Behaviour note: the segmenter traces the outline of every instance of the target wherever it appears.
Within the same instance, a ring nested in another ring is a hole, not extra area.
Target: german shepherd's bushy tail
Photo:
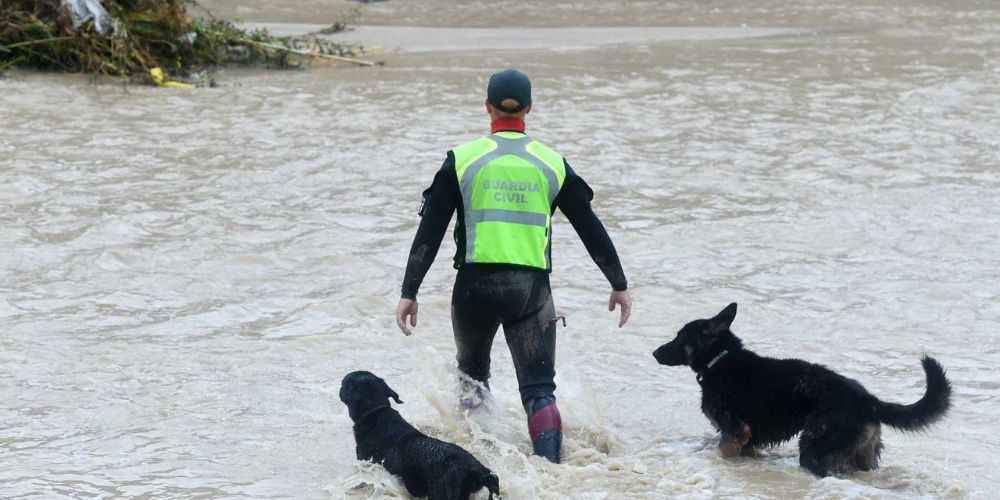
[[[879,401],[877,409],[878,417],[881,422],[897,429],[909,431],[918,431],[930,425],[945,415],[950,407],[951,385],[947,379],[943,368],[937,361],[925,355],[921,360],[926,376],[927,387],[924,396],[914,404],[904,405]]]

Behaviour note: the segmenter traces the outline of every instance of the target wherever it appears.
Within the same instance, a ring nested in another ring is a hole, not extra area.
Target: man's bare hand
[[[412,331],[407,325],[407,321],[409,321],[410,326],[416,326],[417,322],[418,303],[414,300],[405,298],[401,298],[397,306],[396,313],[396,318],[397,324],[401,331],[407,336],[412,335]]]
[[[609,303],[609,311],[614,311],[617,305],[621,305],[621,314],[619,324],[618,323],[619,328],[623,327],[629,319],[632,305],[631,298],[629,293],[626,289],[625,291],[613,291],[610,296]]]

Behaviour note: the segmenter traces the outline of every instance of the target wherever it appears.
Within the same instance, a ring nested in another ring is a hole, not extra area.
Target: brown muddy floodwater
[[[314,67],[304,71],[227,70],[215,75],[220,86],[191,91],[88,83],[87,78],[15,71],[0,81],[0,497],[147,498],[406,498],[403,486],[377,466],[355,462],[350,420],[337,396],[341,376],[357,368],[377,372],[402,395],[401,414],[428,433],[466,446],[499,474],[505,498],[989,498],[995,496],[995,465],[1000,457],[1000,64],[1000,5],[993,1],[942,2],[890,0],[664,2],[399,0],[363,6],[363,27],[345,35],[379,48],[384,68]],[[632,323],[620,331],[605,307],[608,287],[564,218],[556,216],[553,284],[557,308],[569,318],[559,337],[557,392],[568,434],[562,466],[531,457],[509,355],[501,342],[494,348],[494,403],[487,412],[467,416],[457,409],[449,309],[453,244],[448,237],[421,291],[420,325],[411,339],[398,334],[392,316],[421,197],[449,147],[487,132],[482,93],[491,71],[517,66],[533,78],[536,102],[528,132],[559,149],[596,191],[595,206],[618,246],[636,300]],[[889,401],[912,403],[924,392],[919,356],[930,353],[945,365],[956,391],[951,415],[926,434],[886,431],[881,470],[819,481],[799,468],[794,442],[754,459],[722,460],[711,425],[699,411],[699,388],[689,369],[657,366],[650,353],[687,321],[713,313],[735,300],[741,309],[733,329],[757,353],[823,362]],[[213,0],[207,4],[218,14],[261,23],[325,24],[353,2]]]

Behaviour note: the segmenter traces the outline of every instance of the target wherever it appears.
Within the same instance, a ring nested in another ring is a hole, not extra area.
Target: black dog
[[[741,341],[729,330],[738,306],[733,302],[714,318],[693,321],[684,326],[672,341],[659,347],[653,354],[658,363],[671,366],[688,365],[695,371],[702,388],[702,411],[721,433],[720,449],[726,458],[742,454],[752,456],[754,450],[787,441],[802,431],[799,443],[800,465],[819,476],[877,468],[882,447],[880,422],[905,431],[921,430],[944,416],[950,405],[951,387],[940,364],[927,356],[921,359],[927,382],[926,392],[920,400],[910,405],[883,402],[872,395],[857,381],[844,377],[822,366],[795,359],[776,359],[759,356],[743,348]]]
[[[410,425],[390,405],[390,397],[398,404],[403,404],[397,393],[390,388],[384,380],[367,371],[357,371],[344,376],[339,394],[341,401],[347,405],[354,427],[357,458],[382,464],[390,473],[401,477],[410,494],[417,497],[427,497],[432,500],[466,500],[473,493],[485,487],[490,491],[490,499],[495,494],[499,496],[499,481],[497,476],[461,447],[426,436]]]

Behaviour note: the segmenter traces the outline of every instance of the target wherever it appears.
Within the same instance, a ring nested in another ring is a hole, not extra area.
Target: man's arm
[[[593,191],[582,178],[578,176],[566,161],[565,165],[566,175],[562,188],[556,198],[555,203],[566,216],[583,242],[588,252],[612,286],[613,291],[609,300],[609,311],[613,311],[616,305],[620,305],[622,309],[619,327],[623,326],[629,318],[631,307],[631,300],[627,290],[628,284],[616,250],[604,226],[591,208],[591,202],[593,198]]]
[[[459,193],[455,171],[453,154],[449,151],[447,158],[437,173],[431,186],[423,192],[423,201],[420,213],[422,218],[412,244],[403,281],[401,297],[396,316],[398,326],[407,335],[413,333],[406,326],[407,318],[411,326],[415,326],[417,313],[416,294],[427,272],[433,263],[457,205]]]

